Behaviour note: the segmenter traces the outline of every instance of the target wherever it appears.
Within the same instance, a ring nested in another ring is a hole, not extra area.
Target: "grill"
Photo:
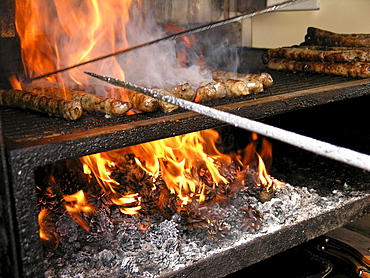
[[[37,219],[34,172],[38,167],[51,163],[146,142],[199,130],[221,127],[225,124],[189,111],[179,110],[166,115],[159,112],[107,119],[101,116],[85,115],[77,122],[68,122],[62,119],[52,118],[33,112],[16,109],[1,107],[2,143],[2,210],[7,228],[5,240],[8,258],[7,266],[15,276],[32,277],[43,277],[42,267],[43,255],[39,240]],[[369,183],[368,176],[360,170],[301,151],[278,142],[273,142],[276,163],[273,175],[283,177],[288,182],[299,182],[302,186],[315,187],[324,195],[332,195],[331,191],[320,184],[339,176],[346,180],[354,176],[353,188],[359,191],[358,195],[343,200],[336,205],[296,222],[262,234],[253,235],[249,240],[238,245],[225,248],[211,256],[184,268],[168,273],[164,273],[161,277],[205,277],[211,274],[217,277],[221,277],[332,230],[368,213],[370,196],[362,191]],[[275,72],[270,73],[276,82],[265,94],[247,96],[236,99],[225,99],[206,102],[204,104],[239,115],[264,121],[268,123],[322,139],[336,141],[338,130],[350,135],[347,141],[339,141],[338,144],[347,145],[364,152],[369,152],[366,130],[362,138],[357,125],[347,130],[354,122],[357,109],[366,109],[363,104],[368,98],[370,82],[367,78],[360,80],[342,77],[295,73]],[[259,58],[265,50],[241,48],[239,54],[242,62],[238,72],[255,72],[266,71]],[[326,114],[342,115],[336,111],[348,111],[351,115],[341,116],[339,123]],[[328,124],[333,128],[322,130],[324,125],[319,117],[333,121]],[[284,161],[285,153],[293,154],[294,164]],[[291,121],[297,117],[301,122]],[[307,167],[316,172],[305,171]]]

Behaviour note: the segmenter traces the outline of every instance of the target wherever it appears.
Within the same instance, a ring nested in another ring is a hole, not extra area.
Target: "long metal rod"
[[[334,145],[315,139],[301,135],[272,126],[246,118],[223,111],[206,106],[193,102],[184,100],[170,95],[166,95],[148,88],[134,84],[129,82],[125,82],[115,78],[104,76],[93,73],[85,72],[86,74],[111,84],[131,90],[142,93],[149,96],[172,104],[188,110],[193,111],[198,113],[247,130],[271,138],[275,139],[311,152],[360,168],[367,171],[370,171],[370,155],[361,153],[342,147]]]
[[[308,0],[290,0],[280,4],[274,5],[258,11],[237,16],[227,19],[204,25],[194,28],[190,29],[158,39],[153,40],[142,44],[131,47],[112,53],[102,56],[83,62],[70,66],[36,77],[31,78],[27,81],[31,82],[35,80],[43,78],[59,73],[81,66],[115,56],[128,52],[164,41],[173,40],[178,38],[184,36],[204,31],[238,21],[258,15],[270,12],[287,7],[300,2],[304,2]]]

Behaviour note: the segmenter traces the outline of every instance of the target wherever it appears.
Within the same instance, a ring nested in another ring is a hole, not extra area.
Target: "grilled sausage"
[[[284,58],[290,60],[302,61],[319,62],[348,62],[352,61],[363,62],[370,62],[370,49],[362,48],[335,47],[311,46],[302,46],[298,47],[284,47],[268,50],[263,56],[263,60],[265,64],[272,58]]]
[[[265,89],[272,86],[273,84],[273,80],[270,74],[266,73],[254,74],[243,74],[231,72],[223,71],[214,71],[212,74],[213,79],[217,81],[224,81],[228,79],[241,80],[248,84],[249,83],[250,83],[248,86],[252,93],[257,93],[261,92]]]
[[[370,47],[370,34],[341,34],[328,31],[313,27],[308,27],[306,36],[305,37],[305,41],[302,45],[321,45],[336,46],[359,47]]]
[[[14,107],[18,107],[24,109],[29,109],[40,112],[49,114],[51,116],[62,117],[68,120],[74,121],[78,119],[82,114],[82,109],[80,101],[72,100],[74,101],[67,100],[60,98],[55,98],[47,96],[32,92],[20,90],[0,90],[0,105],[2,105]]]
[[[238,96],[242,96],[246,95],[251,94],[251,92],[248,87],[247,83],[241,80],[228,79],[224,81],[226,88],[227,92],[227,96],[233,97]]]
[[[159,102],[157,99],[148,96],[138,92],[132,91],[127,90],[127,95],[128,93],[130,103],[134,106],[133,107],[143,112],[152,112],[156,110],[158,108]]]
[[[178,107],[178,106],[168,103],[164,101],[159,100],[158,102],[159,108],[162,112],[168,113],[173,111],[179,108]],[[163,94],[170,95],[174,95],[168,91],[167,90],[154,88],[153,90],[157,91]]]
[[[105,117],[120,116],[124,115],[126,112],[132,108],[132,104],[115,99],[109,98],[106,99],[100,96],[78,91],[69,91],[65,92],[64,90],[57,88],[38,86],[31,86],[30,89],[33,92],[53,97],[61,97],[64,95],[69,96],[73,100],[80,101],[82,109],[88,112],[93,112],[105,114]]]
[[[281,70],[296,71],[327,74],[334,75],[347,76],[355,77],[366,78],[370,77],[370,63],[358,62],[339,63],[321,62],[310,62],[294,61],[285,59],[277,58],[270,59],[267,64],[267,67],[274,70]]]
[[[196,92],[197,94],[197,100],[202,101],[214,99],[218,99],[223,98],[227,95],[227,91],[225,83],[216,81],[217,82],[212,82],[202,85],[198,88]]]
[[[196,91],[191,87],[189,83],[184,83],[184,84],[171,87],[170,91],[173,95],[173,96],[190,101],[192,101],[195,99],[196,95]]]

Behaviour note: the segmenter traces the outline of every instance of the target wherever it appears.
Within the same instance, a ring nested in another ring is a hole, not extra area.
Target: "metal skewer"
[[[271,138],[275,139],[311,152],[360,168],[367,171],[370,171],[370,155],[361,153],[342,147],[334,145],[315,139],[301,135],[272,126],[265,124],[246,118],[223,111],[206,106],[193,102],[184,100],[170,95],[166,95],[148,88],[134,84],[129,82],[125,82],[115,78],[104,76],[88,72],[85,73],[108,83],[134,91],[142,93],[149,96],[172,104],[188,110],[193,111],[198,113],[247,130]]]
[[[173,40],[178,38],[184,36],[204,31],[238,21],[258,15],[270,12],[293,5],[294,4],[307,1],[308,0],[290,0],[282,3],[267,7],[267,8],[250,13],[245,14],[236,16],[231,18],[200,26],[195,28],[190,29],[158,39],[153,40],[142,44],[131,47],[112,53],[102,56],[83,62],[70,66],[39,76],[32,78],[27,79],[29,82],[46,77],[59,73],[81,66],[115,56],[128,52],[164,41]]]

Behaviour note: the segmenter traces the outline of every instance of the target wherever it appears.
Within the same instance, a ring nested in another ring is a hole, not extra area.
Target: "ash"
[[[338,207],[365,194],[359,191],[353,191],[346,185],[340,190],[334,190],[325,196],[320,196],[316,190],[304,187],[296,187],[285,183],[268,201],[263,201],[249,194],[240,194],[226,206],[215,205],[203,208],[202,214],[214,219],[211,224],[203,225],[201,219],[195,221],[193,226],[183,224],[183,215],[176,213],[168,220],[157,216],[148,217],[137,214],[132,216],[124,215],[116,208],[109,208],[102,203],[90,225],[92,229],[89,233],[84,230],[71,220],[69,214],[63,214],[57,222],[57,230],[61,236],[59,247],[55,251],[45,250],[45,277],[158,277],[172,272],[223,251],[248,242],[256,238],[316,216]],[[246,209],[250,216],[254,212],[261,216],[261,221],[256,225],[245,220]]]

